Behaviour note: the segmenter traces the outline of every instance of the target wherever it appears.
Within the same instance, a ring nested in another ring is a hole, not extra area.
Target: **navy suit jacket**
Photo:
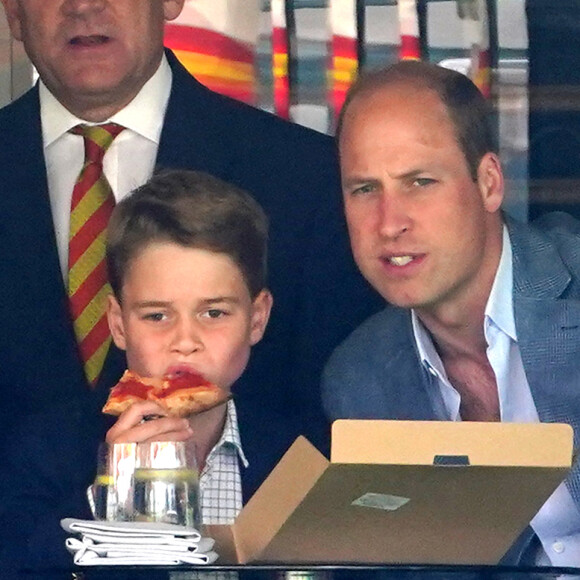
[[[332,138],[283,120],[267,113],[212,92],[193,79],[168,50],[167,55],[174,75],[157,158],[158,168],[200,169],[232,182],[249,191],[264,208],[270,220],[269,283],[275,302],[271,320],[264,339],[255,348],[248,368],[233,390],[237,395],[242,393],[274,408],[302,417],[313,438],[322,441],[326,436],[318,385],[323,364],[337,344],[366,317],[381,308],[381,301],[360,276],[351,257],[343,216],[335,148]],[[37,87],[0,112],[0,284],[0,401],[0,440],[7,423],[59,401],[96,396],[87,388],[76,346],[56,248],[44,163]],[[112,347],[95,392],[99,400],[118,379],[126,364],[122,353]]]
[[[580,225],[567,216],[560,214],[545,218],[541,228],[512,221],[508,223],[513,252],[513,305],[518,342],[527,379],[541,421],[569,423],[574,429],[574,447],[578,448],[580,438]],[[342,418],[420,420],[442,419],[437,410],[438,388],[433,377],[421,364],[413,334],[410,311],[404,309],[389,308],[372,317],[356,330],[333,354],[324,372],[322,393],[325,410],[331,420]],[[576,465],[566,482],[576,503],[580,506],[580,467]]]

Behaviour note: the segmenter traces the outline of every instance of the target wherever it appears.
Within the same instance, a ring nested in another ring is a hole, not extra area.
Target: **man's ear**
[[[479,165],[477,175],[479,188],[485,209],[490,213],[494,213],[500,209],[504,195],[504,183],[500,160],[494,153],[488,152],[482,158]]]
[[[122,350],[126,350],[126,339],[121,307],[118,301],[113,295],[108,295],[107,312],[107,318],[110,331],[115,345]]]
[[[262,339],[268,322],[273,302],[272,294],[267,290],[262,290],[253,301],[250,334],[250,341],[251,345],[254,345]]]
[[[183,8],[185,0],[163,0],[164,17],[166,21],[170,21],[176,19],[180,14]]]
[[[20,41],[22,40],[22,30],[20,14],[20,10],[18,0],[1,0],[5,10],[6,16],[12,36],[17,40]]]

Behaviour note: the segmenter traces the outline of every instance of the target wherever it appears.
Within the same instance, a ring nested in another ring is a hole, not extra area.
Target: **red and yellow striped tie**
[[[102,162],[106,151],[116,137],[124,128],[118,125],[112,123],[96,126],[79,125],[70,131],[75,134],[82,135],[84,139],[85,153],[84,165],[73,189],[71,208],[69,242],[68,292],[73,323],[86,376],[91,385],[95,384],[102,369],[111,340],[105,314],[107,296],[110,292],[107,276],[105,259],[106,227],[115,203],[113,194],[102,170]]]

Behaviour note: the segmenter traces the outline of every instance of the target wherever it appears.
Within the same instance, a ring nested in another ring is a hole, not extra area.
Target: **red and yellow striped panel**
[[[337,35],[333,35],[332,40],[332,67],[330,71],[331,99],[334,112],[337,117],[344,103],[348,90],[357,77],[358,69],[357,39]]]
[[[479,89],[485,98],[490,98],[491,94],[491,73],[490,50],[480,50],[477,56],[477,64],[476,69],[473,74],[473,82]]]
[[[167,24],[165,34],[165,46],[173,50],[180,61],[200,82],[213,90],[251,104],[255,104],[255,88],[254,49],[223,34],[203,28],[173,24]]]
[[[420,35],[419,18],[416,0],[398,0],[398,10],[400,37],[400,41],[399,56],[400,60],[422,60]]]
[[[273,27],[272,32],[273,71],[274,87],[274,106],[276,114],[285,119],[290,119],[290,86],[288,60],[289,46],[287,32],[287,28],[277,27]]]
[[[400,43],[399,56],[400,60],[421,60],[421,55],[420,40],[418,37],[409,35],[401,35],[400,39]]]

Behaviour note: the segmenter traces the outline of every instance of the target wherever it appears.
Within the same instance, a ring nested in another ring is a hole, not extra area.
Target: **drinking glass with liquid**
[[[201,522],[199,498],[199,473],[196,460],[195,445],[192,441],[158,441],[146,443],[120,443],[112,445],[102,444],[99,450],[99,459],[97,475],[92,491],[95,507],[95,517],[102,520],[117,521],[137,521],[160,522],[182,525],[199,529]]]
[[[133,476],[133,507],[136,521],[161,522],[189,526],[199,529],[201,522],[199,503],[199,476],[195,453],[195,445],[190,441],[170,442],[161,441],[137,444],[136,464]]]

